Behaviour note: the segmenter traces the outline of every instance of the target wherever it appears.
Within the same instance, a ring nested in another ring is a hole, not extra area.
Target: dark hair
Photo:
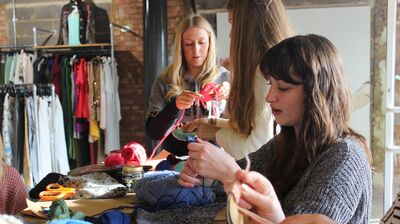
[[[284,40],[267,51],[261,61],[260,68],[266,78],[271,77],[277,80],[281,80],[292,84],[304,86],[304,108],[308,108],[303,113],[299,128],[301,132],[296,136],[293,126],[283,126],[279,135],[276,136],[278,149],[276,159],[267,169],[267,176],[277,190],[278,196],[282,197],[295,185],[303,172],[314,159],[326,149],[335,143],[338,139],[350,136],[358,140],[363,147],[366,154],[371,163],[371,156],[364,137],[353,130],[348,126],[351,112],[351,95],[345,78],[342,60],[335,47],[327,38],[313,34],[302,36],[297,36]],[[274,127],[276,130],[276,122]]]

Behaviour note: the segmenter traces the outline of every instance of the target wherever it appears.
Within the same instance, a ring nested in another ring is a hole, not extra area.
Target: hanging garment
[[[25,98],[24,101],[24,142],[23,161],[23,173],[24,183],[27,188],[30,189],[33,187],[33,180],[31,166],[30,150],[29,145],[29,133],[28,116],[27,107],[26,109],[27,102],[27,98]]]
[[[49,136],[50,136],[50,118],[49,116],[50,110],[48,97],[38,97],[38,118],[37,123],[39,127],[39,131],[38,133],[39,137],[38,152],[38,158],[41,159],[40,164],[38,167],[38,173],[39,181],[47,175],[47,174],[52,172],[52,153],[50,148],[51,144]]]
[[[107,115],[106,119],[105,140],[105,154],[109,154],[113,150],[120,148],[120,141],[119,122],[121,118],[120,108],[120,104],[118,92],[118,75],[112,73],[112,67],[111,58],[103,57],[103,61],[105,82],[106,107],[107,109],[106,113]],[[116,67],[114,70],[116,71]]]
[[[8,84],[9,82],[9,78],[11,66],[13,59],[13,55],[7,55],[6,60],[5,69],[4,84]]]
[[[26,102],[28,126],[28,137],[30,153],[31,162],[31,166],[33,181],[34,184],[37,184],[41,179],[38,172],[40,164],[40,162],[38,156],[38,139],[39,129],[37,121],[37,105],[34,101],[33,97],[28,97]]]
[[[71,67],[69,63],[69,58],[63,57],[61,60],[59,71],[60,70],[59,78],[60,82],[60,86],[63,86],[60,89],[60,99],[63,111],[65,137],[68,153],[69,158],[75,158],[73,151],[72,137],[73,135],[73,123],[74,121],[72,116],[71,85],[71,78],[70,80],[71,72]]]
[[[27,84],[32,84],[33,82],[33,69],[34,55],[32,54],[26,54],[25,59],[25,66],[26,66],[24,70],[25,70],[24,77],[24,83]]]
[[[77,6],[73,6],[73,10],[71,12],[68,16],[68,45],[79,45],[81,44],[79,36],[80,17],[78,8]]]
[[[100,57],[94,57],[88,64],[89,70],[88,68],[89,74],[89,101],[90,105],[89,109],[90,119],[90,128],[89,132],[91,137],[89,138],[93,140],[92,142],[98,141],[100,137],[100,130],[99,126],[98,121],[100,110],[100,96],[101,92],[100,85],[100,72],[102,69],[102,61]]]
[[[5,54],[0,54],[0,59],[1,57],[0,62],[0,84],[4,84],[5,81],[4,80],[5,75],[6,61],[7,55]]]
[[[64,127],[64,122],[62,109],[60,101],[58,97],[56,95],[54,104],[54,113],[52,117],[54,118],[54,130],[53,128],[54,133],[55,149],[54,147],[55,153],[55,161],[53,161],[55,164],[55,168],[54,172],[60,173],[66,175],[69,171],[70,169],[68,161],[67,149],[66,145]]]
[[[10,80],[15,84],[22,84],[26,81],[24,81],[24,76],[27,65],[26,64],[26,57],[27,57],[26,53],[22,50],[21,51],[17,56],[17,58],[15,68],[14,76],[13,80]]]
[[[13,165],[22,175],[23,171],[23,165],[24,157],[23,159],[24,151],[24,123],[25,125],[24,118],[24,98],[21,97],[17,95],[15,99],[14,110],[14,124],[13,124],[15,128],[14,131],[15,131],[14,138],[12,139],[14,147],[13,148]]]
[[[15,74],[15,69],[18,58],[18,54],[16,53],[14,54],[13,54],[9,70],[8,78],[7,83],[13,82]]]
[[[87,73],[87,69],[86,62],[84,58],[80,58],[78,62],[74,64],[75,86],[75,95],[77,95],[77,101],[75,109],[75,117],[78,118],[82,118],[87,120],[89,117],[89,87]]]
[[[87,2],[83,2],[80,0],[76,1],[79,12],[79,37],[80,43],[84,44],[89,43],[95,43],[95,30],[94,26],[95,22],[93,12],[93,5]],[[57,45],[69,44],[68,35],[69,31],[68,22],[68,17],[73,9],[72,6],[76,3],[71,2],[63,6],[61,11],[60,26],[60,33]]]
[[[43,57],[41,57],[34,61],[33,66],[33,72],[34,76],[33,79],[35,84],[45,84],[50,83],[51,77],[49,67],[48,65],[49,61],[47,57],[41,56]]]
[[[9,94],[6,94],[3,105],[3,113],[2,132],[5,155],[5,161],[8,165],[12,166],[13,164],[13,156],[14,158],[13,151],[13,143],[12,139],[14,139],[14,129],[15,129],[13,125],[14,121],[14,112],[13,114],[15,98],[14,97],[10,97]]]

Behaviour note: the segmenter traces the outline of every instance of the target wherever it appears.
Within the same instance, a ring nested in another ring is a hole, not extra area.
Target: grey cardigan
[[[282,206],[286,216],[298,214],[324,214],[339,223],[349,223],[353,224],[364,223],[368,223],[371,209],[372,181],[372,175],[370,165],[361,145],[354,139],[348,137],[341,140],[326,150],[313,161],[302,175],[298,182],[281,201]],[[250,153],[251,165],[251,169],[261,173],[265,172],[266,165],[273,160],[276,149],[274,140],[273,139],[251,155]]]

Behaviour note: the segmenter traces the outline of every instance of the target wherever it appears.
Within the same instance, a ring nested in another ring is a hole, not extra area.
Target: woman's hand
[[[228,82],[223,82],[223,83],[217,86],[214,91],[215,91],[215,99],[218,100],[224,100],[228,99],[229,94],[230,90],[230,83]]]
[[[200,118],[189,122],[181,128],[187,132],[196,132],[197,136],[201,139],[209,141],[210,140],[216,140],[216,134],[219,129],[220,131],[220,127],[218,127],[209,123],[209,119],[207,118]]]
[[[197,139],[197,142],[188,144],[189,158],[187,162],[192,170],[197,174],[203,177],[221,181],[222,182],[231,181],[231,182],[235,180],[235,175],[236,171],[240,169],[234,158],[220,148],[208,142],[204,141],[200,139]]]
[[[193,187],[200,184],[201,182],[200,178],[199,178],[197,173],[190,167],[190,161],[187,161],[185,164],[183,169],[181,173],[180,172],[180,177],[178,180],[178,184],[184,187],[192,188]]]
[[[216,141],[216,134],[221,128],[214,125],[208,124],[203,124],[198,127],[197,128],[196,133],[198,137],[204,140],[208,140],[206,141],[212,140]]]
[[[202,95],[194,92],[185,90],[181,94],[177,96],[175,101],[176,105],[176,107],[180,110],[187,109],[191,107],[193,107],[192,106],[196,100],[202,97]]]
[[[181,128],[187,132],[192,132],[197,131],[195,130],[199,128],[198,127],[204,124],[207,124],[209,122],[208,118],[200,118],[196,119],[192,121],[188,122],[184,125]]]
[[[242,170],[238,170],[236,174],[236,178],[238,182],[242,183],[240,186],[240,196],[239,200],[238,205],[246,209],[250,210],[254,212],[260,216],[274,223],[278,223],[284,220],[285,216],[277,196],[272,185],[267,178],[266,178],[261,174],[257,172],[251,171],[250,172]],[[238,197],[237,188],[234,193],[236,197]]]

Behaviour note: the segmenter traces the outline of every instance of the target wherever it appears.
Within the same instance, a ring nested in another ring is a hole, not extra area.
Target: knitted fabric
[[[349,223],[354,224],[363,223],[367,224],[370,216],[371,207],[372,181],[372,174],[367,157],[358,141],[348,137],[337,141],[334,145],[326,149],[312,161],[307,168],[301,175],[300,179],[288,193],[281,199],[281,203],[286,216],[301,214],[324,214],[339,223]],[[277,150],[276,143],[273,139],[266,144],[257,151],[249,155],[251,160],[251,169],[259,172],[264,173],[267,166],[273,161]],[[240,160],[239,165],[245,164],[245,160]]]
[[[215,218],[220,210],[224,208],[227,205],[223,202],[219,203],[215,203],[205,206],[194,206],[174,207],[166,209],[160,210],[155,210],[140,208],[135,209],[134,217],[137,224],[163,224],[167,223],[172,224],[211,224],[215,223]]]
[[[143,178],[135,182],[133,187],[137,197],[137,199],[155,207],[162,208],[168,206],[176,206],[199,205],[206,205],[212,203],[215,199],[215,195],[209,187],[197,186],[190,188],[181,187],[177,182],[179,177],[179,173],[172,171],[157,171],[153,172],[146,172]]]
[[[95,223],[98,224],[130,224],[131,222],[129,215],[122,212],[119,210],[116,209],[109,211],[101,215]]]
[[[24,184],[19,174],[13,167],[0,163],[0,168],[3,169],[3,176],[0,182],[0,214],[7,214],[12,215],[26,208],[27,207],[26,200],[28,197]]]

